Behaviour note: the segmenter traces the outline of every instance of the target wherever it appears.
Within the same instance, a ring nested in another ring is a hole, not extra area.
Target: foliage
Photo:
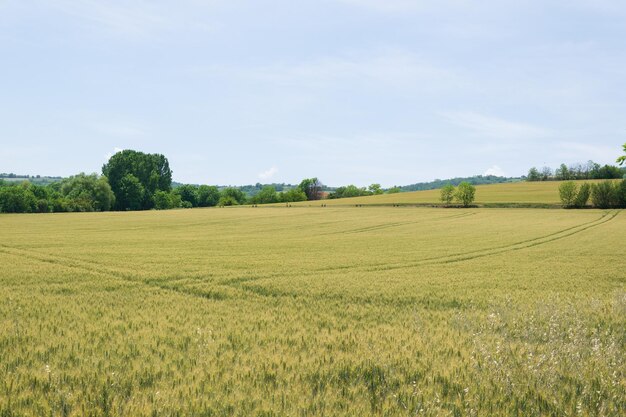
[[[597,184],[594,184],[592,190],[592,201],[594,206],[598,208],[604,209],[613,207],[617,205],[618,195],[617,193],[618,189],[612,181],[604,181]]]
[[[102,172],[108,179],[112,190],[116,198],[114,208],[118,210],[129,210],[149,209],[154,207],[154,194],[158,191],[171,191],[172,174],[167,158],[160,154],[147,154],[132,150],[124,150],[113,155],[103,167]]]
[[[563,207],[568,208],[572,208],[576,206],[576,202],[578,191],[578,187],[574,181],[566,181],[559,185],[559,196]]]
[[[87,175],[83,173],[77,175],[66,179],[62,181],[60,190],[63,196],[72,202],[78,209],[71,211],[107,211],[111,209],[115,201],[115,197],[113,193],[106,177],[100,177],[96,174]]]
[[[386,191],[386,194],[396,194],[401,192],[402,191],[401,187],[395,186],[390,188]]]
[[[376,183],[373,183],[375,184],[371,184],[368,188],[368,191],[373,195],[379,195],[384,193],[383,189],[382,189],[380,184]]]
[[[542,177],[539,171],[536,167],[531,167],[527,175],[527,181],[539,181],[543,178]]]
[[[418,183],[400,187],[398,187],[401,192],[419,191],[439,189],[448,184],[456,186],[463,182],[467,182],[473,185],[482,185],[504,183],[514,182],[518,180],[517,178],[501,177],[490,175],[476,175],[478,176],[466,177],[459,177],[443,180],[439,179],[429,182]]]
[[[218,188],[214,186],[200,185],[197,190],[197,199],[199,207],[211,207],[216,206],[218,202],[220,197]]]
[[[0,211],[7,213],[31,213],[37,211],[37,200],[32,192],[29,188],[29,183],[26,182],[22,184],[14,186],[7,186],[0,188]]]
[[[616,162],[621,166],[622,165],[625,163],[626,163],[626,142],[623,146],[624,155],[620,156],[617,160]]]
[[[465,207],[468,207],[474,202],[476,190],[475,186],[467,182],[463,182],[458,185],[454,196],[459,203]]]
[[[230,188],[226,188],[220,192],[220,198],[218,204],[222,206],[236,205],[240,205],[245,204],[246,200],[246,196],[240,189],[232,187],[228,187]]]
[[[275,203],[280,201],[279,195],[277,194],[276,189],[272,186],[265,186],[258,194],[250,199],[250,202],[254,204],[268,204]]]
[[[186,184],[178,187],[173,191],[180,196],[183,203],[187,202],[192,207],[198,207],[198,187],[193,185]]]
[[[279,196],[281,202],[293,202],[306,201],[307,197],[305,193],[299,188],[292,188],[292,189],[281,192]]]
[[[304,192],[307,197],[307,200],[319,200],[321,197],[321,192],[323,188],[323,184],[316,178],[309,178],[302,180],[298,187]]]
[[[578,190],[575,201],[575,207],[578,208],[582,208],[586,207],[590,197],[591,191],[591,185],[588,183],[583,183]]]
[[[441,202],[447,205],[451,204],[454,198],[455,194],[455,188],[452,184],[448,184],[441,188],[440,197]]]
[[[348,198],[355,197],[371,195],[373,194],[372,192],[367,190],[364,188],[360,188],[354,185],[345,186],[339,187],[332,193],[327,197],[330,199]]]
[[[555,180],[559,181],[591,179],[614,179],[621,178],[626,172],[615,166],[609,165],[602,166],[590,160],[585,164],[576,163],[569,166],[562,164],[557,168],[553,175],[550,168],[544,167],[540,172],[534,167],[530,169],[526,178],[527,181],[542,181]]]

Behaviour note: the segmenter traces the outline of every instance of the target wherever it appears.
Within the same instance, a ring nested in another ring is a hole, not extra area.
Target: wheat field
[[[554,208],[560,207],[559,188],[561,181],[534,182],[520,181],[521,182],[480,185],[476,186],[476,205],[492,207],[518,205],[531,207]],[[295,206],[319,206],[323,204],[330,206],[381,205],[425,205],[440,204],[440,189],[399,193],[326,200],[314,202],[310,201],[290,203]],[[575,182],[579,184],[587,182],[596,184],[599,180],[581,180]],[[276,204],[280,206],[285,204]]]
[[[513,209],[442,209],[399,207],[254,208],[246,207],[121,213],[86,213],[0,216],[0,416],[621,416],[626,408],[626,242],[626,214],[620,211]]]

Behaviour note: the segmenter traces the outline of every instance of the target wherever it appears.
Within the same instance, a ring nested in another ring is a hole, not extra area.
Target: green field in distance
[[[329,207],[325,208],[223,208],[162,211],[20,215],[0,215],[0,416],[566,416],[619,416],[626,408],[626,242],[626,213],[616,210],[471,209]],[[509,198],[505,187],[517,187],[539,201],[555,201],[556,183],[525,183],[478,187],[478,201]],[[370,197],[377,200],[425,195],[436,196],[437,191]]]

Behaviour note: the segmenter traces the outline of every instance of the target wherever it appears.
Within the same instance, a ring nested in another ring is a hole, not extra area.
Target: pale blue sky
[[[590,160],[612,164],[626,141],[626,3],[621,0],[478,0],[326,0],[306,1],[180,0],[176,1],[0,0],[0,171],[48,175],[70,175],[81,171],[96,172],[114,150],[128,148],[167,155],[177,181],[216,184],[245,184],[259,182],[298,182],[302,177],[317,176],[328,185],[381,183],[385,186],[496,171],[511,176],[523,175],[529,167]]]

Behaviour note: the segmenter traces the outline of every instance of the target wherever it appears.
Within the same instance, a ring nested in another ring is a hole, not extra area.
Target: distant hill
[[[438,189],[448,184],[457,185],[465,181],[475,185],[479,185],[503,183],[519,182],[522,178],[510,177],[502,177],[490,175],[485,176],[481,175],[468,177],[458,177],[444,180],[436,179],[434,181],[417,183],[398,187],[401,192],[421,191],[428,190]]]
[[[28,181],[33,184],[40,185],[45,185],[56,182],[62,181],[64,177],[52,176],[28,175],[23,175],[11,173],[0,173],[0,179],[6,182],[17,182]]]

